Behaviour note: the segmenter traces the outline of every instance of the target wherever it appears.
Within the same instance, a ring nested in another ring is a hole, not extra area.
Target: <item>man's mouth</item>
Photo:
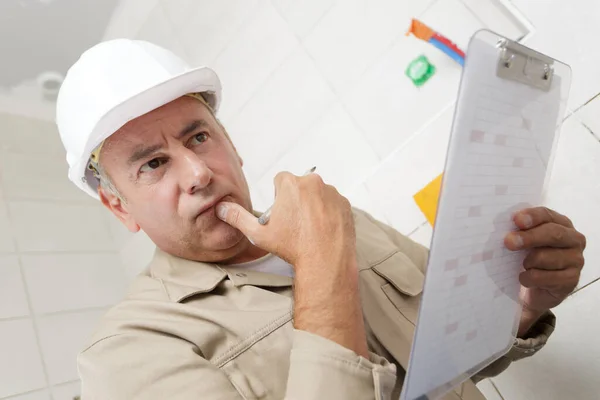
[[[213,212],[216,205],[222,201],[227,201],[228,199],[231,200],[231,198],[229,195],[225,195],[214,200],[205,205],[200,211],[197,216],[198,217],[205,215],[206,215],[210,212]]]

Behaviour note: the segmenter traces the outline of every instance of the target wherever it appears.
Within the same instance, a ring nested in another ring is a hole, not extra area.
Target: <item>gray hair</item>
[[[98,188],[102,187],[103,189],[119,198],[122,202],[126,203],[126,199],[119,191],[106,171],[105,171],[100,162],[96,163],[92,163],[95,170],[94,173],[99,182]]]

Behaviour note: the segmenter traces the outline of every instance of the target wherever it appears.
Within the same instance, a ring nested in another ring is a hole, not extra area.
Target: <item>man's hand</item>
[[[275,187],[276,197],[269,222],[265,225],[259,224],[257,218],[242,207],[234,203],[222,202],[217,207],[218,213],[224,206],[226,210],[224,217],[218,216],[229,224],[238,229],[255,245],[278,256],[294,266],[297,273],[302,273],[298,268],[305,265],[308,267],[314,263],[335,262],[341,257],[355,257],[355,236],[353,215],[348,200],[339,194],[333,186],[325,184],[317,173],[299,177],[283,171],[275,177]]]
[[[586,237],[576,230],[569,218],[545,207],[537,207],[523,210],[515,214],[513,219],[519,230],[508,234],[505,238],[505,245],[510,250],[530,250],[523,262],[525,270],[519,277],[522,287],[523,315],[519,329],[519,336],[523,335],[544,312],[558,305],[576,288],[584,262],[583,252],[586,246]]]
[[[285,172],[277,175],[275,179],[276,198],[267,225],[259,225],[257,218],[238,204],[224,202],[217,205],[217,215],[225,222],[240,230],[255,245],[278,256],[294,266],[295,271],[294,310],[294,324],[297,329],[304,330],[332,340],[366,358],[368,354],[364,325],[358,290],[358,269],[356,265],[356,241],[353,214],[348,200],[339,194],[333,186],[326,185],[317,173],[299,177]]]

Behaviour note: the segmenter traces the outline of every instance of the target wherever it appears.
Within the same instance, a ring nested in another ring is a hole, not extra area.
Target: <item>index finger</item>
[[[557,212],[546,207],[532,207],[534,208],[529,208],[518,211],[513,217],[513,219],[518,228],[523,229],[529,229],[547,223],[555,223],[570,228],[574,228],[572,221],[567,217]]]
[[[265,228],[258,223],[258,219],[252,214],[240,205],[232,202],[221,202],[216,207],[217,217],[228,224],[240,231],[254,244],[261,239],[261,235]]]

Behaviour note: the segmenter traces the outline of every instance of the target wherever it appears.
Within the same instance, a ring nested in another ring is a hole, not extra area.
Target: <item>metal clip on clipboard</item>
[[[501,51],[497,67],[497,76],[501,78],[515,81],[532,86],[547,92],[551,89],[554,72],[554,60],[551,58],[508,39],[503,38],[498,41],[497,46]]]

